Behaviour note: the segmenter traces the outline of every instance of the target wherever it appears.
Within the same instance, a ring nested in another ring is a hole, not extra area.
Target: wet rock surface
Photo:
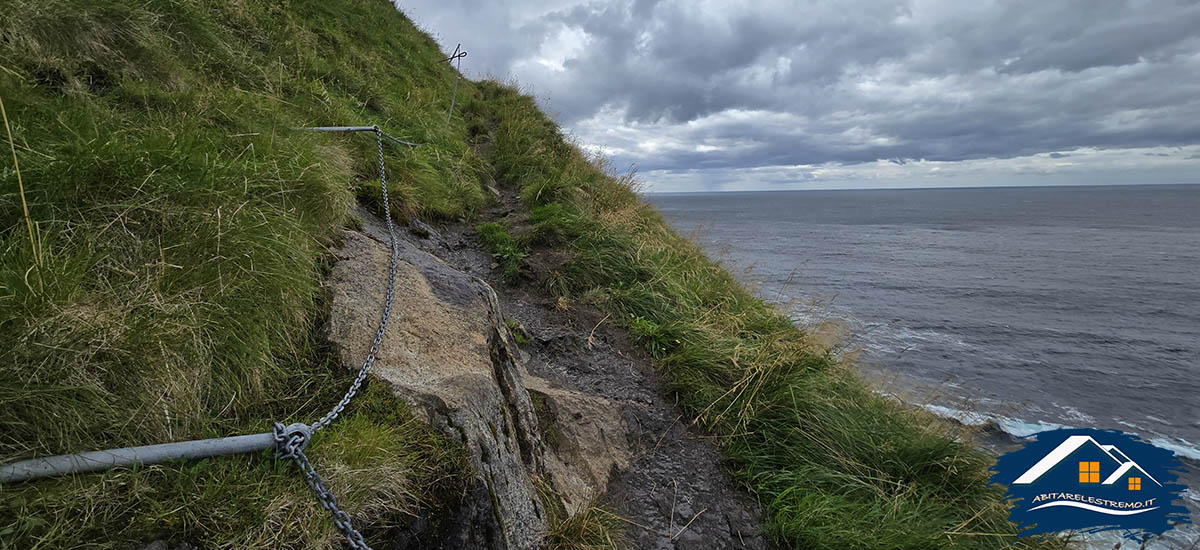
[[[628,520],[626,534],[632,548],[645,549],[774,548],[763,535],[761,509],[757,502],[734,482],[722,464],[722,458],[710,437],[686,425],[647,354],[600,313],[585,306],[563,305],[529,282],[507,286],[493,268],[493,258],[476,242],[471,225],[453,224],[439,229],[438,235],[413,242],[461,271],[482,278],[498,289],[500,306],[505,315],[519,322],[528,341],[520,346],[528,371],[546,384],[607,401],[616,407],[626,433],[627,462],[611,460],[604,502]],[[543,382],[529,382],[528,386],[537,394]],[[502,211],[492,211],[488,217],[499,217]]]

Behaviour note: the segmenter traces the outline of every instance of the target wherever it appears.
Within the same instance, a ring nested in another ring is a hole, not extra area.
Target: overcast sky
[[[607,154],[619,170],[635,165],[648,190],[661,192],[747,189],[1200,182],[1200,1],[1016,0],[961,0],[785,2],[635,0],[478,2],[461,0],[398,0],[399,7],[450,51],[460,42],[469,53],[461,66],[470,77],[516,78],[584,146]]]

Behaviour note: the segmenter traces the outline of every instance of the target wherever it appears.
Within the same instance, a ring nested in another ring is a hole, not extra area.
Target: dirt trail
[[[506,284],[494,267],[490,254],[478,243],[471,225],[453,224],[429,231],[426,238],[408,237],[412,242],[456,268],[487,281],[497,291],[505,315],[520,322],[529,339],[521,347],[528,370],[555,385],[617,402],[629,432],[633,459],[629,469],[612,476],[605,501],[630,522],[626,531],[634,549],[773,548],[763,535],[761,509],[750,495],[737,486],[723,467],[721,455],[708,437],[685,423],[646,353],[595,309],[573,304],[563,311],[547,292],[534,283]],[[485,214],[486,219],[498,219],[513,212],[512,207],[498,207]]]

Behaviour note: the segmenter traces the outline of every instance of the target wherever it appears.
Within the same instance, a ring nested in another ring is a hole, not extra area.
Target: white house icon
[[[1162,486],[1158,481],[1114,445],[1101,445],[1090,436],[1082,435],[1075,435],[1067,438],[1061,444],[1013,481],[1013,485],[1031,484],[1052,468],[1086,445],[1093,445],[1113,462],[1108,465],[1117,468],[1102,481],[1101,485],[1112,485],[1116,482],[1135,469],[1156,484]],[[1140,478],[1138,482],[1140,488]]]

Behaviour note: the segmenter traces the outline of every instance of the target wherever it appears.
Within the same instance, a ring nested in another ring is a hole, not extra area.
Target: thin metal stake
[[[457,60],[456,76],[453,88],[452,98],[452,102],[448,112],[446,122],[449,123],[454,109],[458,83],[461,76],[461,59],[467,55],[467,51],[461,51],[461,43],[459,43],[452,55],[438,62],[452,62]]]

